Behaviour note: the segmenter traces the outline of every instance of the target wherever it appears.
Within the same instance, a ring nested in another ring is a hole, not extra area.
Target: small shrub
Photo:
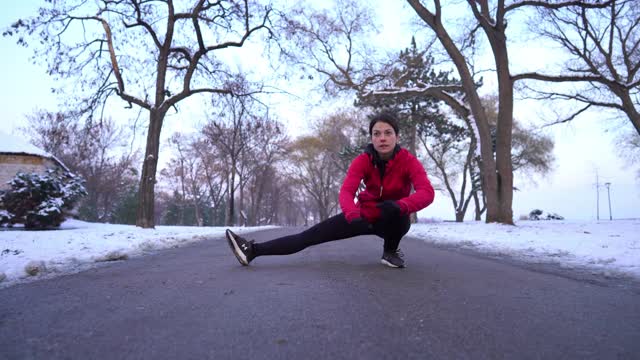
[[[564,220],[564,217],[556,213],[548,213],[546,218],[548,219],[546,220]]]
[[[529,214],[528,219],[531,220],[564,220],[564,217],[556,213],[547,213],[545,214],[542,210],[538,209],[533,209]]]
[[[543,211],[539,209],[533,209],[529,214],[529,220],[540,220],[540,217],[543,213]]]
[[[8,184],[12,187],[0,195],[0,225],[24,224],[25,228],[35,229],[57,228],[65,219],[67,214],[73,207],[79,198],[87,195],[81,178],[69,172],[57,170],[47,170],[45,174],[31,173],[19,173]]]

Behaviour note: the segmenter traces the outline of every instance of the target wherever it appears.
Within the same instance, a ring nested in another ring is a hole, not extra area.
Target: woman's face
[[[385,122],[379,121],[373,125],[371,137],[374,148],[378,153],[382,159],[389,159],[393,153],[395,147],[397,143],[397,136],[392,126]]]

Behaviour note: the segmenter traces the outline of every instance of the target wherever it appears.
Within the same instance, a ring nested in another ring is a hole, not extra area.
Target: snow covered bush
[[[48,170],[45,174],[33,173],[19,173],[9,183],[11,188],[0,194],[0,225],[24,224],[25,228],[36,229],[41,229],[58,227],[65,219],[79,198],[87,195],[82,178],[72,173],[58,169]]]
[[[542,210],[538,209],[533,209],[529,214],[529,220],[564,220],[564,217],[556,213],[544,213]]]
[[[529,220],[540,220],[540,216],[542,215],[543,211],[539,209],[533,209],[529,214]]]
[[[0,224],[4,224],[9,222],[13,215],[4,209],[3,208],[0,208],[0,219]],[[0,193],[0,199],[2,198],[2,194],[5,192],[1,192],[3,193]],[[2,203],[0,203],[0,206],[1,207]]]

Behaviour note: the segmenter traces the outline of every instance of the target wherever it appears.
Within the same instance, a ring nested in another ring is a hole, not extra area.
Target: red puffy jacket
[[[417,158],[403,148],[399,148],[394,157],[387,161],[382,179],[379,170],[374,161],[373,149],[370,144],[368,149],[353,160],[349,168],[339,194],[339,203],[348,222],[360,217],[372,223],[380,218],[381,210],[375,206],[385,200],[396,200],[403,214],[407,214],[419,211],[432,203],[434,199],[434,190],[428,178],[424,168]],[[357,195],[357,202],[353,201],[362,179],[366,188]],[[415,190],[414,194],[410,194],[412,183]]]

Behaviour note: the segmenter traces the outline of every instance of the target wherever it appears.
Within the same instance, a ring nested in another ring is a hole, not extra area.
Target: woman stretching
[[[339,194],[339,201],[342,212],[298,234],[286,236],[262,243],[247,240],[227,229],[226,237],[233,252],[240,263],[246,267],[257,256],[293,254],[313,245],[357,236],[374,234],[384,239],[384,246],[381,262],[389,267],[402,268],[406,266],[398,247],[400,241],[410,228],[409,215],[430,205],[434,199],[434,190],[421,163],[405,149],[398,146],[398,121],[391,113],[381,113],[372,118],[369,125],[369,131],[371,139],[364,152],[355,158],[350,165]],[[361,181],[366,187],[357,194]],[[411,194],[412,185],[415,191]]]

